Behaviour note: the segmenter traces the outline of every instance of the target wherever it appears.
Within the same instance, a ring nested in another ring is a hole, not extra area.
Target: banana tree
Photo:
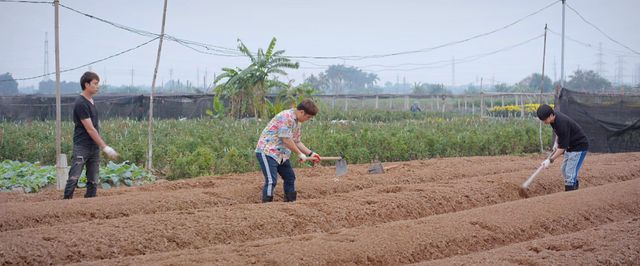
[[[294,87],[292,84],[293,80],[286,84],[278,81],[274,81],[279,83],[275,86],[282,88],[278,93],[273,103],[267,101],[268,117],[272,117],[281,111],[290,108],[294,108],[296,104],[307,98],[312,98],[318,91],[309,84],[308,83],[304,83]],[[269,81],[268,83],[275,82],[273,81]]]
[[[252,100],[253,112],[256,117],[268,117],[268,107],[266,95],[273,86],[276,86],[280,83],[270,78],[274,75],[287,75],[286,69],[295,69],[299,68],[298,62],[293,62],[288,58],[283,56],[284,50],[274,51],[277,39],[273,37],[265,53],[260,47],[254,56],[239,38],[238,49],[251,60],[251,64],[245,69],[242,72],[238,73],[250,88]]]
[[[215,79],[214,83],[217,84],[220,80],[226,79],[226,82],[222,83],[214,88],[214,91],[218,97],[222,95],[229,98],[230,108],[229,116],[236,118],[242,118],[247,112],[252,104],[253,92],[252,94],[251,86],[245,76],[241,74],[246,71],[239,68],[234,69],[230,68],[222,68],[223,72]]]

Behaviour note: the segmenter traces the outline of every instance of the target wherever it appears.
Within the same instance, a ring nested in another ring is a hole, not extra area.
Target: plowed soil
[[[383,164],[390,168],[383,174],[367,174],[368,165],[350,165],[347,176],[336,178],[332,166],[297,169],[298,202],[282,203],[282,183],[278,184],[275,203],[261,204],[262,175],[258,172],[234,175],[203,177],[181,181],[163,182],[142,187],[99,190],[97,198],[83,199],[84,190],[78,190],[73,200],[61,201],[62,192],[51,189],[35,194],[0,193],[0,264],[57,264],[156,265],[214,264],[229,265],[265,264],[273,265],[314,264],[344,265],[352,264],[396,265],[400,264],[459,265],[617,264],[640,265],[640,153],[588,154],[580,176],[580,190],[565,193],[558,163],[543,171],[526,191],[519,190],[520,186],[543,159],[542,155],[448,158]]]

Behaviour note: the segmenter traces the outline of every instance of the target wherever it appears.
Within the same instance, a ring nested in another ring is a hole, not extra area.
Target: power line
[[[558,3],[557,0],[540,9],[499,28],[483,33],[479,34],[460,40],[451,42],[428,48],[384,54],[367,55],[361,56],[357,55],[339,56],[283,56],[292,59],[331,59],[354,60],[361,60],[365,59],[389,57],[394,56],[410,54],[427,52],[446,47],[455,45],[493,34],[499,31],[504,30],[518,23],[545,10]],[[165,38],[176,42],[197,52],[207,54],[222,56],[241,56],[241,54],[235,49],[199,42],[178,38],[165,33]],[[147,31],[137,29],[106,20],[77,10],[62,4],[59,5],[74,12],[90,18],[95,19],[121,29],[144,36],[159,36],[158,34]],[[206,49],[208,51],[203,51],[195,48],[192,46],[198,46]],[[207,52],[209,51],[216,51],[214,52]]]
[[[593,44],[578,40],[569,36],[565,34],[565,38],[571,41],[582,45],[586,47],[591,48],[595,50],[599,50],[600,45],[597,46]],[[607,50],[611,53],[608,54],[631,56],[637,57],[638,55],[631,54],[627,52],[603,47],[603,50]],[[554,31],[550,28],[548,28],[548,31],[554,34],[554,35],[561,36],[561,34],[555,31]]]
[[[136,46],[104,58],[93,61],[73,68],[62,70],[59,72],[62,73],[67,72],[75,70],[94,64],[113,58],[134,50],[135,50],[156,40],[160,37],[156,37],[146,42]],[[55,74],[55,72],[50,72],[52,73],[47,73],[42,75],[31,77],[24,78],[20,78],[12,79],[16,81],[23,80],[29,80],[44,77],[51,74]],[[8,79],[4,79],[6,80],[0,80],[0,82],[9,81],[11,81]]]
[[[640,53],[614,39],[607,34],[598,27],[589,21],[581,15],[578,11],[568,4],[566,5],[575,13],[586,23],[594,28],[610,40],[615,43],[621,46],[638,55],[640,55]]]
[[[205,53],[213,55],[224,56],[235,56],[239,54],[236,49],[229,48],[220,46],[203,43],[179,38],[166,34],[165,33],[164,38],[178,43],[200,53]],[[60,6],[73,12],[87,17],[110,25],[117,28],[136,34],[147,37],[160,37],[160,35],[155,33],[144,30],[142,30],[127,26],[104,19],[78,10],[68,6],[60,4]],[[206,49],[207,51],[202,51],[192,47],[191,45],[199,46]],[[208,51],[214,51],[219,53],[211,52],[206,52]]]
[[[515,44],[495,50],[490,52],[474,55],[468,56],[461,59],[455,61],[455,64],[459,64],[466,63],[478,60],[482,58],[502,52],[512,49],[516,47],[521,46],[543,37],[543,33],[534,37],[519,43]],[[446,67],[451,65],[450,60],[441,60],[443,61],[447,61],[439,65],[435,64],[438,62],[428,63],[424,65],[426,66],[406,69],[385,69],[374,71],[372,72],[395,71],[411,71],[423,69],[432,69]]]
[[[291,58],[298,59],[296,58],[319,59],[331,59],[354,60],[358,60],[376,58],[380,58],[393,56],[410,54],[427,52],[446,47],[466,42],[475,39],[489,35],[508,28],[524,20],[545,10],[558,3],[558,1],[554,1],[546,6],[532,13],[513,22],[499,28],[484,33],[478,34],[468,38],[439,45],[432,47],[409,51],[404,51],[392,53],[360,56],[288,56],[286,57]]]
[[[452,65],[452,60],[439,60],[434,62],[424,63],[406,63],[395,65],[378,65],[356,66],[351,66],[356,68],[364,69],[368,67],[376,66],[387,67],[384,69],[369,71],[375,73],[379,72],[390,71],[411,71],[423,69],[432,69],[446,67]],[[454,61],[453,63],[457,64],[466,63],[478,60],[485,57],[509,50],[529,43],[544,36],[541,34],[521,42],[514,44],[489,52],[468,56]],[[307,61],[299,60],[320,67],[328,67],[331,65],[325,65],[317,64]],[[419,66],[414,68],[397,68],[403,66]],[[318,68],[311,68],[307,67],[303,69],[320,69]]]
[[[40,4],[53,4],[53,2],[51,1],[33,1],[15,0],[0,0],[0,2],[18,3],[23,3]]]

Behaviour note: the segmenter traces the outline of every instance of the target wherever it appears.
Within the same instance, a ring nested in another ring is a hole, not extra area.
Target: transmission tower
[[[455,86],[456,82],[455,81],[455,56],[453,56],[452,59],[452,86]]]
[[[203,78],[203,87],[206,89],[208,89],[207,82],[208,71],[206,67],[205,70]]]
[[[557,78],[557,64],[555,56],[554,57],[554,66],[553,64],[554,70],[553,69],[554,73],[554,81],[555,81],[559,80]]]
[[[636,70],[634,75],[633,76],[633,82],[632,86],[640,86],[640,64],[636,64]]]
[[[598,52],[596,55],[597,57],[596,66],[596,70],[599,75],[603,77],[604,77],[605,73],[605,67],[604,69],[605,63],[603,60],[602,43],[599,43],[599,47]]]
[[[44,62],[43,67],[44,75],[43,80],[49,80],[50,78],[48,74],[49,74],[49,61],[48,42],[48,32],[45,32],[44,49]]]
[[[617,84],[618,85],[622,85],[624,80],[624,76],[623,73],[624,69],[624,65],[623,56],[618,56],[617,65],[617,71],[615,81]]]

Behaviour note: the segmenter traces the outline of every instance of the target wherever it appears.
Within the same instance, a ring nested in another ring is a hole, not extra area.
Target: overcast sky
[[[545,73],[554,80],[560,78],[561,53],[562,5],[560,1],[532,0],[392,0],[316,0],[224,1],[169,0],[167,14],[166,33],[182,39],[235,49],[238,37],[254,52],[259,48],[266,48],[272,36],[279,40],[275,48],[286,50],[285,56],[344,56],[341,60],[301,59],[301,68],[280,79],[301,82],[304,76],[321,73],[330,64],[345,64],[378,74],[380,83],[406,79],[408,83],[479,84],[481,78],[485,84],[503,82],[512,84],[535,72],[541,72],[544,26],[546,22],[552,31],[547,34],[547,56]],[[598,45],[602,45],[603,75],[615,83],[621,57],[624,83],[640,80],[640,15],[640,0],[568,0],[566,12],[566,36],[565,71],[567,77],[577,69],[598,70]],[[0,21],[3,31],[0,47],[0,72],[10,72],[15,79],[42,75],[44,71],[44,40],[46,31],[49,37],[49,71],[54,72],[54,8],[51,4],[0,3]],[[115,27],[60,7],[60,29],[61,69],[70,69],[130,49],[151,39]],[[201,84],[206,70],[209,83],[222,67],[246,67],[248,58],[219,56],[199,53],[172,41],[164,41],[157,82],[167,81],[171,78]],[[156,33],[160,32],[163,0],[123,1],[61,0],[62,4],[82,12],[128,27]],[[102,82],[112,85],[130,85],[134,69],[133,84],[150,86],[159,42],[155,41],[138,49],[91,66],[102,78]],[[62,73],[62,80],[77,81],[88,66],[78,70]],[[399,53],[422,50],[424,51],[393,56],[353,60],[348,57]],[[616,41],[630,48],[626,48],[610,40],[580,18],[569,6]],[[520,19],[524,20],[502,30],[464,42],[460,41],[507,26]],[[38,84],[39,79],[19,81],[20,87]],[[527,16],[549,5],[553,6],[531,16]],[[451,68],[455,57],[455,79]]]

